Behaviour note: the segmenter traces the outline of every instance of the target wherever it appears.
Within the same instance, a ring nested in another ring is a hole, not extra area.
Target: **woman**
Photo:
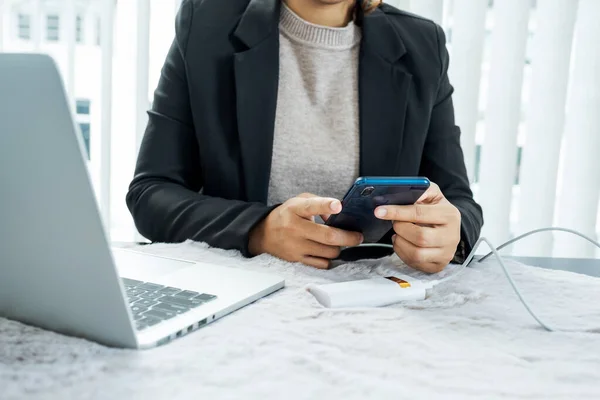
[[[483,222],[481,211],[470,191],[453,110],[444,32],[434,23],[378,2],[358,0],[184,0],[176,21],[176,36],[163,67],[127,201],[139,232],[150,240],[161,242],[202,241],[216,247],[240,250],[247,258],[265,252],[289,261],[298,261],[319,268],[327,268],[343,247],[358,245],[363,239],[358,233],[345,232],[314,222],[314,217],[342,211],[339,199],[358,176],[427,176],[435,184],[415,206],[386,206],[376,210],[377,217],[394,221],[394,229],[381,242],[392,243],[398,256],[410,266],[429,272],[441,271],[451,260],[461,261],[477,239]]]

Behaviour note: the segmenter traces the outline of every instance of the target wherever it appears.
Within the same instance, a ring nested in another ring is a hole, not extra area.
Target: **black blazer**
[[[279,20],[280,0],[184,0],[176,20],[176,36],[168,54],[149,114],[149,121],[141,146],[135,173],[126,200],[139,232],[151,241],[160,242],[202,241],[219,248],[239,250],[248,257],[248,232],[273,209],[266,206],[278,88],[279,54]],[[443,30],[431,21],[383,5],[364,18],[359,62],[360,156],[360,174],[364,176],[426,176],[438,184],[445,195],[462,213],[462,237],[467,252],[478,238],[483,221],[480,207],[475,203],[470,189],[459,139],[461,130],[455,126],[451,87],[447,74],[449,60]]]

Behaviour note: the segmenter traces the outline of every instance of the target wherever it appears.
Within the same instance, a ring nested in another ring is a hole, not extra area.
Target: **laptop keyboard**
[[[198,307],[217,298],[215,295],[208,294],[150,283],[126,278],[122,278],[126,291],[130,308],[132,311],[137,330],[142,330],[152,326]]]

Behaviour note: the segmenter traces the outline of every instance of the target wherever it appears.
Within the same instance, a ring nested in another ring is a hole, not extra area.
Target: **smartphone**
[[[430,185],[430,181],[424,177],[359,177],[348,191],[342,200],[342,212],[332,215],[324,224],[341,229],[363,233],[365,243],[375,243],[382,239],[385,234],[392,229],[392,222],[379,219],[374,215],[374,211],[377,207],[385,205],[412,205],[423,195]]]

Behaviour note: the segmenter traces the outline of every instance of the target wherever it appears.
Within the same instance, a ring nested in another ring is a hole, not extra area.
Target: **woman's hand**
[[[363,239],[361,234],[347,231],[315,223],[314,217],[320,215],[326,218],[331,214],[338,214],[342,209],[341,201],[335,199],[318,197],[311,194],[303,194],[287,201],[272,211],[267,217],[251,231],[249,241],[249,251],[255,255],[267,253],[290,262],[301,262],[307,265],[322,269],[328,268],[332,260],[339,256],[342,247],[356,246],[361,243]]]
[[[375,214],[378,218],[392,221],[395,234],[392,239],[395,252],[403,262],[410,266],[428,273],[440,272],[451,262],[457,250],[461,234],[461,215],[458,209],[446,199],[437,185],[432,183],[430,187],[414,205],[408,206],[383,206],[376,209]]]

